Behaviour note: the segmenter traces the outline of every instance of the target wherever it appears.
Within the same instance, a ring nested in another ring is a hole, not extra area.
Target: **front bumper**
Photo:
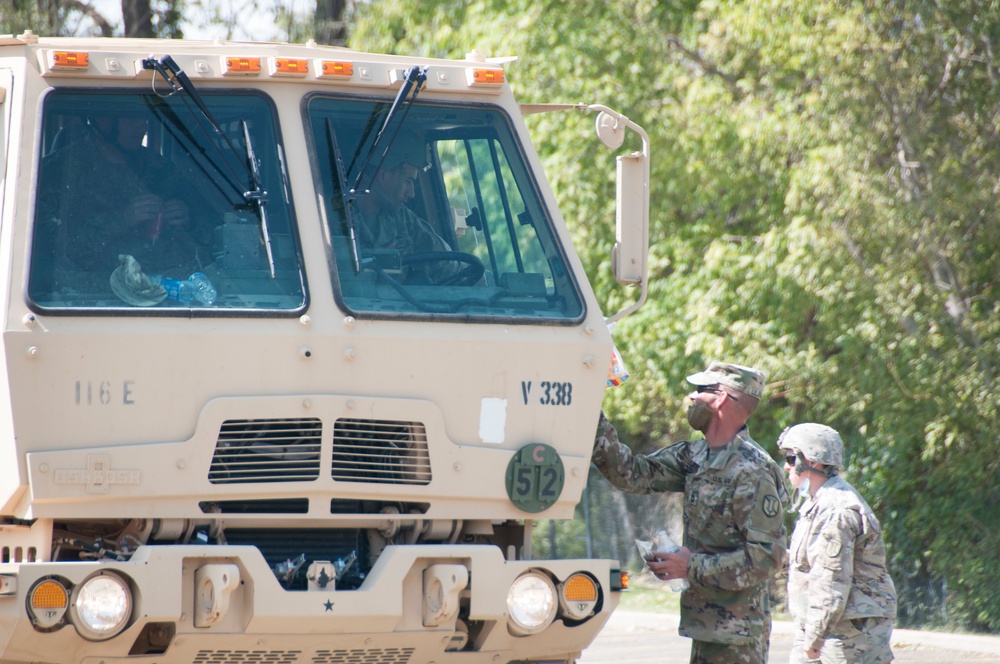
[[[507,561],[497,547],[481,545],[414,545],[386,547],[358,590],[285,591],[257,549],[249,546],[142,546],[128,562],[61,562],[0,564],[0,575],[6,580],[7,594],[0,594],[0,664],[19,662],[154,662],[224,664],[259,662],[278,664],[417,664],[431,662],[573,661],[596,636],[618,602],[619,593],[611,584],[614,560]],[[133,593],[131,615],[123,631],[104,641],[86,640],[70,620],[41,631],[28,613],[28,592],[41,580],[54,577],[72,588],[101,571],[115,573],[126,580]],[[540,570],[558,584],[580,571],[597,581],[598,599],[593,614],[581,620],[565,619],[560,612],[550,626],[535,634],[516,636],[508,630],[507,592],[515,578],[529,570]],[[426,606],[430,592],[425,569],[468,569],[468,583],[453,590],[458,619],[429,620]],[[223,601],[208,600],[204,585],[205,569],[230,569],[239,574]],[[223,608],[206,626],[205,601]]]

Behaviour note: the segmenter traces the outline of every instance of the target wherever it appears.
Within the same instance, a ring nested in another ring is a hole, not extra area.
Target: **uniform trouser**
[[[767,664],[770,632],[770,620],[766,620],[764,632],[749,643],[737,644],[732,644],[694,640],[692,644],[690,664]]]
[[[826,638],[820,651],[820,663],[825,664],[885,664],[893,660],[890,644],[893,623],[892,619],[884,617],[871,617],[842,620],[835,624]],[[804,630],[797,630],[793,642],[789,660],[790,664],[802,664],[808,661],[804,654]]]

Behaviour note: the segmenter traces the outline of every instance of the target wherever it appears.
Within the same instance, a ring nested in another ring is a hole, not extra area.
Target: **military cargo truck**
[[[513,99],[502,63],[473,54],[463,61],[391,56],[304,44],[45,38],[28,33],[0,38],[0,260],[3,336],[0,400],[0,662],[275,664],[570,662],[589,644],[620,600],[621,575],[614,560],[538,560],[530,552],[533,519],[571,519],[588,476],[590,452],[613,346],[606,324],[638,308],[645,296],[649,145],[643,129],[600,103],[522,108]],[[591,118],[609,152],[595,152],[594,168],[619,154],[614,276],[634,290],[625,310],[602,316],[527,132],[522,115],[544,110]]]

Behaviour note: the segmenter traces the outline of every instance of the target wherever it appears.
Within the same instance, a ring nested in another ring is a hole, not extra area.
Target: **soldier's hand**
[[[168,225],[176,227],[186,227],[189,223],[189,214],[187,205],[182,201],[178,199],[169,199],[163,203],[163,221]]]
[[[653,557],[647,561],[647,565],[657,578],[663,580],[668,580],[678,578],[687,578],[689,564],[691,553],[687,547],[681,547],[676,553],[655,553]]]
[[[126,207],[124,217],[129,227],[144,223],[152,222],[161,213],[162,205],[162,200],[158,197],[152,194],[139,194],[131,199]]]

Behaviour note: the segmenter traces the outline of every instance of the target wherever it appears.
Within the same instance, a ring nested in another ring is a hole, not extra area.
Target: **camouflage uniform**
[[[620,490],[633,493],[684,492],[684,545],[692,551],[688,575],[691,587],[681,595],[680,634],[694,639],[691,662],[744,662],[754,664],[766,662],[771,624],[767,585],[769,577],[784,564],[786,549],[783,516],[790,499],[779,467],[749,436],[746,426],[712,456],[706,439],[680,442],[648,455],[635,455],[619,441],[615,429],[602,413],[592,458],[601,473]]]
[[[359,208],[355,208],[355,214],[358,220],[358,231],[362,246],[368,247],[397,249],[403,257],[414,253],[448,251],[452,250],[446,241],[433,231],[428,223],[404,205],[393,211],[381,207],[379,212],[369,218]],[[369,195],[382,196],[380,192],[374,191]]]
[[[804,503],[793,532],[790,548],[788,594],[791,613],[798,627],[790,660],[792,664],[805,661],[803,651],[807,648],[821,649],[821,661],[827,664],[844,662],[881,664],[893,660],[889,644],[896,607],[895,587],[885,567],[885,551],[879,522],[866,502],[849,483],[835,474],[817,490],[814,498]]]
[[[195,233],[194,222],[205,225],[221,219],[221,211],[216,215],[176,165],[145,148],[129,152],[111,144],[90,129],[81,139],[46,157],[42,164],[39,185],[35,259],[55,262],[55,268],[102,272],[104,283],[119,263],[118,255],[127,254],[134,256],[147,274],[160,273],[183,278],[211,262],[210,232]],[[134,197],[151,194],[165,200],[175,198],[187,202],[193,224],[185,229],[165,224],[154,232],[150,224],[130,222],[122,212]]]
[[[395,249],[401,257],[430,252],[452,252],[450,245],[431,228],[430,224],[406,206],[403,205],[392,211],[388,206],[380,207],[376,215],[366,216],[359,207],[355,207],[355,221],[361,246],[365,248]],[[454,261],[445,260],[417,264],[404,270],[404,276],[409,277],[423,276],[424,280],[436,283],[456,274],[461,270],[461,265]],[[376,189],[369,195],[378,196],[385,196]]]

